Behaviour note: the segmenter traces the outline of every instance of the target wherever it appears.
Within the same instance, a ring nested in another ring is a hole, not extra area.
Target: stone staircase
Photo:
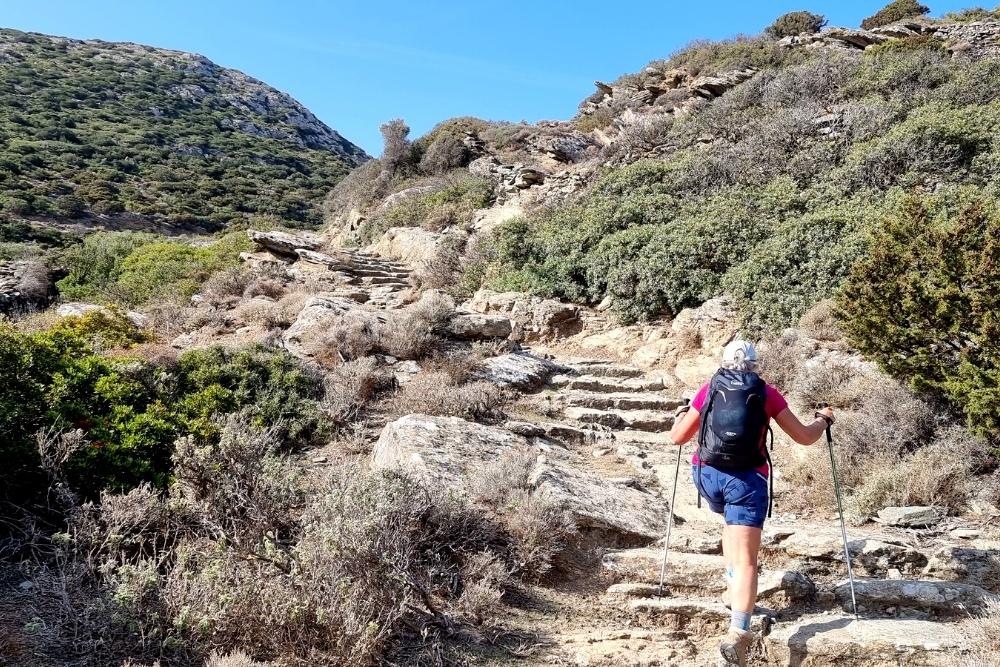
[[[762,549],[759,595],[752,626],[757,635],[751,665],[834,666],[846,667],[958,665],[969,644],[958,622],[979,610],[995,595],[974,584],[936,578],[943,570],[928,567],[931,556],[919,547],[912,532],[882,527],[851,528],[849,543],[856,574],[860,621],[852,615],[839,526],[834,518],[800,523],[783,521],[780,513],[766,525]],[[730,612],[720,599],[725,590],[720,520],[697,506],[688,464],[682,462],[664,596],[658,593],[663,543],[605,552],[600,567],[613,582],[599,602],[607,608],[600,615],[624,614],[631,641],[611,633],[606,641],[595,637],[570,665],[716,665],[715,642],[728,626]],[[552,377],[542,392],[521,399],[529,408],[551,421],[540,424],[551,437],[591,448],[593,458],[613,457],[658,481],[661,495],[670,500],[677,451],[665,445],[664,433],[672,427],[674,410],[683,402],[670,376],[646,374],[638,368],[596,359],[556,360],[565,371]]]

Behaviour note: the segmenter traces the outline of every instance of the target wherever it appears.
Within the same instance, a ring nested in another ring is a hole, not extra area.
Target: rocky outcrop
[[[435,488],[445,488],[461,496],[477,472],[509,451],[520,448],[534,448],[534,440],[497,427],[486,426],[456,418],[409,415],[385,426],[371,455],[374,467],[399,469],[414,475]],[[652,541],[663,533],[668,508],[662,498],[636,488],[620,484],[574,468],[547,456],[538,456],[527,477],[532,493],[569,513],[581,529],[609,534],[619,539]]]
[[[458,339],[465,340],[503,339],[510,336],[512,329],[512,323],[507,317],[500,315],[492,315],[477,313],[455,313],[447,324],[447,331],[450,336]]]
[[[462,305],[464,309],[474,312],[486,314],[500,314],[510,319],[513,323],[512,340],[528,342],[571,335],[580,329],[580,307],[576,305],[515,292],[501,293],[482,288],[467,302]]]
[[[379,319],[375,313],[359,309],[356,301],[350,298],[332,293],[314,295],[305,305],[294,322],[282,335],[283,346],[293,354],[301,358],[311,358],[321,351],[325,337],[334,326],[343,322],[348,318],[371,325]]]
[[[416,268],[430,260],[435,256],[442,236],[440,232],[433,232],[417,227],[394,227],[386,231],[368,250],[401,262],[412,268]]]
[[[251,229],[247,231],[247,236],[261,248],[273,253],[289,257],[297,257],[296,251],[300,249],[314,251],[321,247],[321,242],[314,237],[302,235],[294,235],[289,233],[276,231],[259,231]]]
[[[932,554],[921,576],[950,581],[959,581],[995,590],[1000,589],[1000,548],[979,548],[971,546],[960,546],[950,545],[941,548]]]
[[[7,263],[0,262],[0,314],[13,314],[43,307],[55,296],[54,280],[61,276],[56,274],[43,263],[36,261],[16,261]]]

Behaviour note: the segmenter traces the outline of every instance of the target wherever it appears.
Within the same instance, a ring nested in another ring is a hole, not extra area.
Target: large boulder
[[[476,340],[506,338],[511,335],[512,327],[510,319],[501,315],[493,315],[477,313],[455,313],[447,324],[448,334],[455,338],[466,340]]]
[[[486,289],[480,289],[471,300],[463,304],[463,308],[473,312],[504,315],[513,322],[512,339],[522,341],[531,341],[571,335],[580,329],[580,308],[575,305],[551,299],[544,299],[515,292],[501,293]]]
[[[442,237],[442,233],[429,231],[418,227],[393,227],[386,231],[368,250],[375,253],[403,263],[412,268],[417,268],[434,258]]]
[[[453,417],[440,417],[415,414],[403,417],[385,426],[373,450],[372,463],[377,468],[392,468],[405,471],[422,480],[429,488],[444,489],[459,495],[465,493],[471,478],[486,465],[495,461],[506,451],[529,447],[540,453],[533,440],[498,427],[487,426]],[[627,541],[652,541],[663,533],[668,512],[665,501],[656,495],[576,469],[547,455],[540,455],[533,463],[528,478],[532,493],[547,500],[570,514],[581,528],[606,534]]]
[[[312,297],[300,311],[295,321],[284,333],[282,339],[285,348],[294,355],[300,358],[311,358],[320,351],[325,336],[334,325],[349,318],[355,319],[362,323],[376,324],[377,315],[373,312],[360,309],[356,300],[332,293],[321,293]]]
[[[321,242],[314,237],[302,235],[298,235],[277,231],[267,231],[247,230],[247,236],[260,247],[270,252],[283,256],[296,257],[296,251],[300,249],[311,250],[318,250],[321,246]]]
[[[107,315],[113,315],[112,310],[102,305],[79,302],[68,302],[59,305],[56,310],[56,314],[61,317],[77,317],[85,315],[92,312],[101,312]],[[125,315],[134,326],[139,327],[145,326],[148,322],[148,317],[141,313],[134,311],[126,311]]]
[[[476,372],[476,376],[502,387],[510,387],[520,389],[534,389],[542,386],[554,375],[567,370],[555,362],[523,352],[516,352],[490,358],[484,361],[481,368]]]

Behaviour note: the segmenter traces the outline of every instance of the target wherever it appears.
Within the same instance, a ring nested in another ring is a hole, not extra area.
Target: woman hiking
[[[731,612],[730,628],[720,647],[721,654],[731,664],[746,667],[748,651],[753,639],[750,624],[756,600],[758,581],[758,555],[764,522],[769,515],[771,496],[768,483],[772,471],[766,441],[771,419],[794,441],[808,446],[817,441],[834,418],[832,408],[822,409],[813,423],[803,424],[789,408],[786,400],[776,388],[764,382],[756,372],[758,357],[755,347],[750,342],[735,340],[724,348],[720,370],[697,392],[683,417],[679,415],[669,435],[670,441],[679,446],[698,436],[698,452],[691,458],[694,483],[712,511],[724,517],[722,545],[726,566],[727,594]]]

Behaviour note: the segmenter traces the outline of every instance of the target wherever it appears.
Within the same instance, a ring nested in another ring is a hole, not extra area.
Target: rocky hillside
[[[326,191],[350,169],[369,157],[290,97],[238,71],[224,68],[198,55],[133,44],[71,39],[0,29],[0,209],[5,215],[23,218],[90,219],[142,219],[211,230],[253,215],[271,215],[301,226],[319,221],[317,205]]]

